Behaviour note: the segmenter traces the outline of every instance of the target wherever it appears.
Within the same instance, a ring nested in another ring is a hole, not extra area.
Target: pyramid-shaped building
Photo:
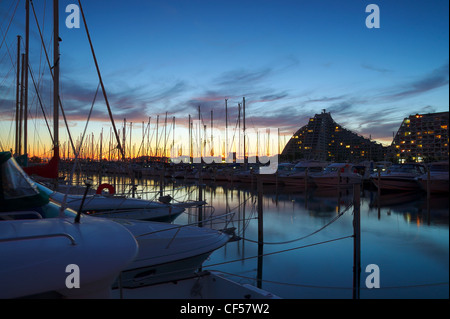
[[[308,124],[300,128],[292,137],[286,145],[281,155],[284,160],[292,161],[297,160],[316,160],[340,162],[351,162],[356,163],[367,160],[380,161],[385,160],[389,149],[380,144],[346,129],[334,121],[329,112],[324,111],[309,119]]]

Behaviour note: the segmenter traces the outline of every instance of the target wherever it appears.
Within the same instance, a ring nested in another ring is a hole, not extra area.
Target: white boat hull
[[[88,217],[83,217],[78,225],[73,218],[28,219],[7,221],[0,221],[0,254],[2,261],[0,271],[0,298],[13,298],[30,297],[49,294],[53,297],[70,298],[110,298],[111,285],[120,272],[124,268],[135,258],[138,249],[137,244],[132,234],[119,224],[106,220]],[[67,288],[66,279],[71,274],[66,272],[66,267],[73,264],[79,267],[79,288]]]
[[[415,191],[420,190],[420,186],[418,182],[414,178],[410,177],[405,177],[383,176],[378,179],[377,177],[371,179],[377,188],[381,188],[381,190],[388,190],[409,191]]]
[[[351,187],[355,184],[358,184],[362,182],[362,177],[360,176],[355,176],[342,174],[341,176],[317,176],[313,177],[313,182],[318,188],[333,187],[343,187],[341,188]]]
[[[123,271],[119,280],[122,287],[137,287],[166,281],[175,280],[193,274],[210,254],[226,244],[230,238],[229,234],[207,228],[202,228],[191,226],[185,226],[153,222],[144,222],[128,220],[117,220],[135,236],[139,245],[139,253],[135,260],[127,267]]]
[[[82,212],[90,214],[94,216],[110,218],[131,219],[150,221],[158,221],[171,222],[185,210],[183,207],[177,207],[167,204],[133,198],[118,196],[87,195],[82,206]],[[37,184],[40,189],[49,195],[49,198],[60,204],[66,202],[66,206],[78,212],[83,200],[83,195],[67,195],[57,192],[51,190],[42,185]]]

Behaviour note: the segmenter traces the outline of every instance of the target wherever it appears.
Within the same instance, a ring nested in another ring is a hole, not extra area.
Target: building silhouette
[[[329,112],[324,111],[309,119],[308,124],[300,128],[292,137],[286,145],[281,155],[281,159],[289,161],[314,159],[315,160],[342,162],[351,162],[356,163],[367,160],[380,161],[385,160],[388,154],[388,147],[385,147],[380,144],[358,134],[346,129],[334,121]]]

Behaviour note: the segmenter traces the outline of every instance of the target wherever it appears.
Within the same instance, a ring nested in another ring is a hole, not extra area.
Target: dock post
[[[261,175],[256,173],[257,183],[258,208],[258,250],[257,273],[257,288],[262,288],[262,279],[263,257],[263,243],[264,239],[263,232],[263,185]]]
[[[203,169],[201,165],[199,172],[198,189],[199,195],[198,199],[200,203],[201,202],[203,201],[203,179],[202,177]],[[198,227],[203,227],[203,210],[202,205],[199,205],[198,210]]]
[[[360,213],[360,184],[354,184],[353,195],[353,207],[354,213],[353,226],[354,232],[353,236],[354,240],[353,255],[353,299],[360,299],[360,284],[361,262],[361,244]]]

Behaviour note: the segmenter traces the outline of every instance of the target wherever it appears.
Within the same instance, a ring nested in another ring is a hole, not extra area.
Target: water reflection
[[[268,185],[263,186],[262,206],[263,220],[258,218],[258,197],[256,185],[205,182],[200,189],[195,181],[187,183],[178,180],[145,178],[133,179],[122,176],[90,176],[96,184],[111,183],[119,192],[150,200],[157,200],[160,195],[169,195],[177,202],[204,199],[208,204],[201,212],[201,226],[219,229],[234,227],[236,235],[242,239],[230,243],[214,253],[204,265],[204,269],[216,269],[229,273],[232,280],[259,286],[285,298],[352,298],[353,243],[350,238],[319,245],[315,244],[353,235],[352,222],[353,217],[351,209],[330,225],[319,232],[315,233],[346,209],[353,200],[353,190],[317,189],[299,190]],[[382,287],[378,290],[361,288],[361,298],[448,298],[449,249],[448,244],[448,217],[449,209],[447,196],[432,196],[428,201],[425,194],[415,193],[377,194],[375,190],[365,189],[361,191],[362,285],[365,279],[364,266],[375,262],[380,267]],[[178,224],[199,223],[199,209],[189,208],[174,221]],[[312,233],[315,235],[295,241]]]

